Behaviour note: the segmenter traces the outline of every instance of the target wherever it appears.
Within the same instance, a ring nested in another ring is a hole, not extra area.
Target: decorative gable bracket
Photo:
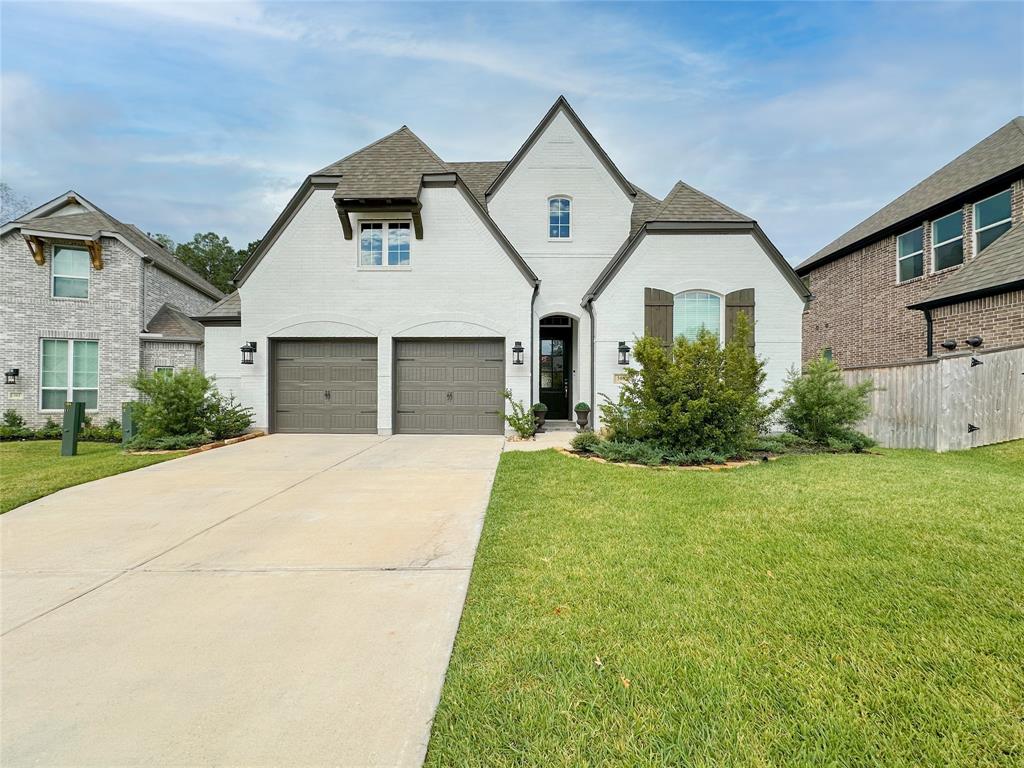
[[[32,235],[23,235],[25,241],[29,248],[33,258],[37,265],[41,266],[45,265],[45,256],[44,243],[38,236]]]
[[[45,266],[45,239],[39,235],[23,233],[23,237],[37,265]],[[85,239],[81,241],[89,252],[91,265],[94,270],[98,271],[103,269],[104,265],[101,241],[97,239]],[[67,237],[57,238],[63,241],[70,238]],[[73,242],[78,242],[76,237]]]
[[[338,216],[342,226],[345,240],[353,240],[353,228],[349,213],[361,213],[376,214],[409,213],[412,219],[415,238],[419,240],[423,240],[423,231],[421,211],[422,206],[419,200],[413,198],[395,199],[390,198],[380,199],[354,199],[334,198]]]

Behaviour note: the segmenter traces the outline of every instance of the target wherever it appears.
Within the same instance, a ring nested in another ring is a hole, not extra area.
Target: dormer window
[[[383,268],[406,267],[410,266],[410,234],[411,226],[409,222],[393,222],[360,222],[359,257],[359,267],[364,268]]]
[[[571,201],[568,197],[560,196],[549,198],[549,239],[556,240],[566,240],[571,239]]]
[[[90,255],[86,249],[55,246],[53,250],[52,269],[52,296],[60,298],[73,298],[84,299],[89,297],[89,281]]]

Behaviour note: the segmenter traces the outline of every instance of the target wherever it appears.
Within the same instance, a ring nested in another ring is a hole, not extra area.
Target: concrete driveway
[[[411,766],[421,764],[465,595],[472,561],[502,441],[501,437],[274,435],[71,488],[0,516],[2,543],[2,725],[0,761],[4,766],[201,766]]]

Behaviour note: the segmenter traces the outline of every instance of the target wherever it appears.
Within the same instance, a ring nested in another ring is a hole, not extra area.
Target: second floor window
[[[937,271],[960,264],[964,261],[963,246],[963,213],[961,209],[953,213],[934,221],[932,225],[933,260],[933,269]]]
[[[898,280],[903,282],[923,275],[923,227],[919,227],[897,238]]]
[[[705,291],[694,290],[675,294],[673,305],[673,333],[677,336],[681,335],[691,341],[695,340],[703,328],[721,338],[721,296]]]
[[[554,197],[549,200],[549,239],[571,239],[571,202],[569,198],[563,197]]]
[[[974,228],[976,240],[976,250],[975,255],[979,254],[1011,226],[1011,193],[1009,189],[1003,192],[976,203],[974,207]]]
[[[410,222],[364,222],[360,224],[359,259],[359,267],[402,267],[410,265]]]
[[[52,296],[66,298],[88,298],[89,290],[89,278],[90,260],[88,252],[84,249],[55,246],[53,251],[52,268]]]

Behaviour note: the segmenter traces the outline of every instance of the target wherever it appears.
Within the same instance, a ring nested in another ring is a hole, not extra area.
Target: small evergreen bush
[[[220,440],[238,436],[244,434],[252,424],[252,409],[238,403],[234,395],[225,396],[217,390],[213,390],[208,397],[206,407],[205,426],[213,440]]]
[[[13,428],[20,428],[24,427],[24,419],[17,411],[11,408],[4,411],[2,418],[3,424],[4,427]]]
[[[653,466],[660,465],[665,457],[665,450],[654,443],[639,441],[629,441],[607,440],[599,443],[593,447],[593,453],[609,461],[635,463]]]
[[[511,414],[506,414],[502,417],[512,428],[520,438],[525,439],[534,435],[536,428],[536,423],[532,411],[528,411],[525,406],[521,401],[513,401],[511,390],[505,388],[503,395],[510,405],[511,410]]]
[[[213,387],[212,381],[197,369],[191,368],[173,372],[162,372],[158,374],[140,371],[131,384],[142,396],[142,400],[134,406],[133,415],[138,427],[139,436],[145,438],[204,434],[207,403]]]
[[[572,448],[577,451],[587,453],[592,453],[603,441],[597,434],[592,431],[585,431],[578,434],[572,439],[571,444]]]
[[[165,450],[182,450],[200,446],[210,441],[205,434],[200,432],[191,434],[148,437],[140,435],[131,441],[128,448],[134,451]],[[168,375],[162,373],[159,375]]]
[[[870,406],[867,399],[874,387],[870,379],[851,387],[845,384],[839,369],[832,361],[820,357],[807,364],[803,374],[791,371],[783,393],[781,414],[784,425],[794,435],[812,443],[838,451],[862,451],[876,444],[873,440],[855,429],[854,425],[870,413]]]

